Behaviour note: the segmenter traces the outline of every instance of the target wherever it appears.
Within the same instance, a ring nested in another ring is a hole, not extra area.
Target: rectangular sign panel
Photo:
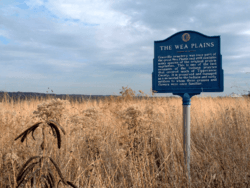
[[[153,62],[152,85],[153,90],[159,93],[190,93],[213,92],[222,92],[224,89],[222,62],[222,57],[220,53],[220,36],[209,37],[194,31],[183,31],[177,33],[166,39],[161,41],[154,41],[154,58]]]

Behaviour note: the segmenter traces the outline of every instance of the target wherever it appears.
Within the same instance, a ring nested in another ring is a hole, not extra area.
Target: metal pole
[[[190,111],[191,99],[189,94],[187,93],[186,92],[183,96],[183,147],[185,163],[187,168],[188,178],[190,183],[191,178],[190,175],[190,158],[191,154],[190,140]]]

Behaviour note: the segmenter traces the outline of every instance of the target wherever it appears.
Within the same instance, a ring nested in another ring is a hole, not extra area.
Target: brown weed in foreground
[[[144,98],[140,100],[126,96],[118,98],[110,97],[103,101],[91,101],[81,103],[70,101],[67,106],[68,112],[55,118],[55,113],[50,114],[65,130],[66,134],[59,150],[52,132],[46,137],[48,151],[45,155],[52,158],[61,170],[62,176],[78,187],[187,187],[187,180],[183,158],[182,142],[182,98]],[[250,187],[250,123],[250,98],[232,98],[228,97],[218,98],[203,98],[193,97],[191,103],[191,187]],[[41,144],[44,139],[40,136],[42,130],[38,127],[34,133],[35,142],[31,135],[26,137],[24,144],[13,140],[30,126],[40,120],[32,115],[39,104],[43,102],[39,100],[21,101],[19,103],[3,102],[0,112],[0,126],[1,130],[0,141],[1,158],[0,187],[13,187],[19,171],[25,162],[32,156],[38,156],[41,152]],[[52,105],[51,110],[56,109]]]
[[[31,187],[40,187],[53,188],[57,187],[61,181],[64,185],[68,185],[72,187],[77,188],[72,182],[66,181],[62,174],[60,169],[56,163],[51,157],[47,157],[45,154],[47,150],[47,136],[45,132],[46,128],[50,128],[54,136],[57,140],[59,150],[61,146],[61,135],[60,131],[65,135],[66,133],[62,126],[56,121],[49,118],[53,118],[57,119],[58,116],[61,117],[64,108],[63,103],[68,102],[68,101],[63,102],[59,99],[53,99],[48,103],[44,103],[38,106],[38,110],[32,113],[37,115],[35,117],[39,118],[39,121],[27,129],[16,138],[15,137],[15,141],[19,139],[23,142],[28,136],[31,133],[34,140],[35,140],[34,133],[38,128],[42,128],[43,141],[41,145],[43,152],[40,156],[31,156],[23,165],[19,171],[17,175],[16,180],[14,177],[14,183],[13,187],[17,188],[26,186],[30,183]],[[57,174],[60,178],[58,182],[54,180]],[[56,173],[56,174],[52,171],[52,167]],[[38,160],[35,162],[31,161]]]

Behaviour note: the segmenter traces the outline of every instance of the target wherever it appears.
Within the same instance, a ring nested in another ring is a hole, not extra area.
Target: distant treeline
[[[83,102],[89,100],[96,100],[98,103],[98,101],[107,99],[111,97],[111,95],[74,95],[76,94],[69,95],[63,94],[59,95],[55,94],[38,93],[28,92],[8,92],[0,91],[0,102],[2,102],[4,100],[9,100],[9,102],[14,101],[14,102],[19,101],[34,99],[40,99],[40,100],[48,98],[58,98],[63,100],[67,99],[70,101],[74,101]],[[148,96],[150,97],[142,96],[134,96],[134,98],[139,99],[150,99],[154,97]],[[246,95],[241,95],[244,97],[250,97],[250,93]],[[118,96],[112,95],[112,96],[114,99],[122,96]],[[172,97],[167,97],[170,98],[174,98],[174,96],[170,96]]]
[[[0,91],[0,102],[2,102],[4,100],[15,101],[13,102],[20,101],[34,99],[38,99],[55,98],[59,98],[63,100],[67,99],[71,101],[76,101],[81,102],[89,100],[98,100],[96,101],[104,100],[112,96],[111,95],[74,95],[76,94],[69,95],[63,94],[59,95],[55,94],[37,93],[29,92],[8,92]],[[135,98],[141,99],[147,97],[139,96],[135,96]],[[116,98],[120,96],[113,96],[112,97]],[[150,98],[152,97],[148,97],[146,98]]]

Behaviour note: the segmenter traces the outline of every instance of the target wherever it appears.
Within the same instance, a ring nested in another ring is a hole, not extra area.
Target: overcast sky
[[[246,94],[250,89],[250,1],[244,0],[135,0],[0,0],[0,90],[11,92],[34,92],[45,93],[52,90],[56,94],[76,94],[109,95],[118,94],[123,86],[128,86],[137,92],[141,90],[149,95],[152,87],[152,78],[154,50],[154,41],[165,39],[179,31],[188,30],[194,30],[209,36],[221,36],[221,50],[224,75],[224,93],[213,93],[219,95],[228,95],[232,92]]]

